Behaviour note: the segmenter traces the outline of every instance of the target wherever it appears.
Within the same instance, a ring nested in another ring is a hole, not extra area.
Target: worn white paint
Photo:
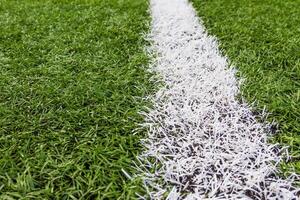
[[[235,76],[235,69],[230,67],[226,58],[219,53],[217,41],[212,37],[207,35],[205,29],[197,17],[194,10],[187,0],[151,0],[152,28],[150,39],[152,43],[151,53],[155,53],[155,60],[151,68],[160,75],[164,85],[152,98],[154,106],[145,115],[146,120],[143,126],[148,128],[148,138],[142,141],[147,150],[139,158],[143,164],[139,166],[144,172],[144,181],[151,199],[162,199],[165,194],[169,200],[183,199],[296,199],[296,190],[291,186],[293,179],[283,180],[276,176],[277,165],[281,160],[279,147],[267,143],[268,125],[258,123],[247,104],[239,102],[236,97],[239,92],[239,84]]]

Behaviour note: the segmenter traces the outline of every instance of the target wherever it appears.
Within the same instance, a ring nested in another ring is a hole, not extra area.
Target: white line
[[[145,114],[146,120],[144,124],[148,129],[148,138],[142,141],[147,150],[139,158],[144,164],[144,181],[151,199],[164,199],[167,194],[167,199],[296,199],[296,189],[291,186],[293,179],[283,180],[276,176],[277,170],[276,166],[282,159],[278,154],[279,150],[276,146],[267,144],[268,125],[259,124],[246,104],[238,102],[236,98],[240,88],[235,77],[235,69],[229,68],[227,59],[220,54],[217,43],[213,38],[207,35],[194,10],[187,0],[151,0],[152,28],[150,38],[152,42],[152,52],[157,53],[152,69],[160,75],[165,85],[153,98],[153,107]]]

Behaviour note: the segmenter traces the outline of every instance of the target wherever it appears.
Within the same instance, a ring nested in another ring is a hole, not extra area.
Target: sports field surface
[[[141,98],[151,91],[148,74],[144,70],[148,59],[143,50],[146,45],[143,34],[147,32],[149,18],[147,2],[143,0],[111,0],[107,1],[101,0],[45,0],[41,1],[25,0],[18,1],[2,0],[0,6],[0,129],[0,199],[22,198],[29,199],[124,199],[132,197],[140,184],[131,184],[121,171],[123,169],[129,173],[133,171],[132,162],[139,148],[140,135],[131,133],[142,119],[138,113],[146,103]]]
[[[189,199],[274,199],[295,200],[300,198],[300,32],[300,0],[269,0],[265,1],[227,0],[1,0],[0,6],[0,199],[166,199],[170,200]]]
[[[265,116],[261,113],[256,115],[251,111],[251,107],[243,99],[238,99],[240,83],[236,77],[236,70],[220,52],[216,40],[207,34],[205,29],[191,4],[185,0],[150,0],[151,13],[152,19],[150,37],[152,41],[152,50],[157,54],[150,67],[162,76],[163,86],[152,98],[153,106],[145,116],[145,124],[148,128],[147,138],[142,140],[146,149],[139,158],[145,163],[144,180],[150,199],[269,199],[297,199],[298,191],[293,185],[299,177],[293,176],[282,178],[278,171],[279,163],[287,159],[282,147],[268,143],[268,136],[274,132],[274,126],[264,120]]]
[[[268,120],[277,122],[278,127],[278,131],[274,142],[290,146],[290,151],[294,159],[287,163],[283,167],[293,171],[292,167],[300,174],[300,68],[300,30],[298,24],[300,24],[300,16],[299,12],[300,0],[268,0],[264,1],[256,0],[252,1],[244,0],[192,0],[193,4],[209,33],[217,37],[220,43],[222,52],[229,57],[229,58],[239,71],[239,75],[245,79],[242,89],[243,97],[247,99],[249,103],[254,103],[258,113],[265,109],[270,113]]]

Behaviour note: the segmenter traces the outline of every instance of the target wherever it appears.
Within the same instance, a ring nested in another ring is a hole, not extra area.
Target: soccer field
[[[250,103],[254,102],[258,112],[260,112],[265,108],[270,114],[267,120],[276,122],[278,126],[278,134],[274,136],[274,142],[290,146],[291,155],[295,158],[282,167],[293,171],[293,167],[299,174],[300,170],[300,78],[300,30],[298,26],[300,23],[300,15],[299,13],[300,1],[289,0],[285,1],[278,0],[256,1],[240,0],[242,1],[231,0],[192,0],[193,4],[198,12],[210,34],[215,35],[220,42],[221,48],[240,72],[239,75],[246,80],[242,87],[242,94]]]
[[[170,200],[189,199],[264,199],[277,198],[293,200],[299,198],[300,162],[300,31],[300,0],[270,0],[264,1],[230,0],[8,0],[1,0],[0,7],[0,199],[166,199]],[[289,146],[290,158],[285,152],[285,146]]]
[[[124,176],[122,169],[132,174],[132,162],[140,147],[139,141],[141,134],[131,134],[143,118],[138,114],[146,104],[141,98],[151,91],[148,74],[145,70],[148,59],[143,50],[146,43],[143,36],[148,30],[149,15],[147,11],[147,2],[143,0],[112,0],[108,1],[100,0],[45,0],[41,1],[27,0],[16,1],[6,0],[0,3],[0,116],[0,199],[22,198],[27,199],[124,199],[132,197],[138,189],[139,184],[133,184]]]

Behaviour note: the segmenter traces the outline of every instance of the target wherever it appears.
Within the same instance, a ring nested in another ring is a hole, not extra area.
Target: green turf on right
[[[282,167],[289,171],[293,171],[293,167],[300,175],[300,30],[299,26],[300,22],[300,0],[227,0],[191,0],[199,15],[203,20],[206,27],[211,35],[215,35],[218,39],[220,43],[221,49],[230,59],[238,69],[242,77],[246,77],[246,81],[242,88],[243,96],[250,102],[255,102],[258,104],[257,108],[262,109],[265,105],[268,112],[272,112],[268,119],[271,121],[275,120],[279,125],[280,132],[276,137],[276,141],[289,146],[294,159]]]
[[[122,168],[130,174],[135,172],[132,167],[133,161],[140,148],[140,140],[142,134],[131,134],[142,119],[138,113],[147,104],[142,98],[151,91],[152,86],[149,82],[149,75],[145,69],[148,59],[143,50],[146,43],[142,35],[148,31],[148,5],[147,0],[1,0],[0,5],[0,169],[0,199],[57,199],[61,200],[74,199],[132,199],[141,189],[138,184],[125,177]]]

